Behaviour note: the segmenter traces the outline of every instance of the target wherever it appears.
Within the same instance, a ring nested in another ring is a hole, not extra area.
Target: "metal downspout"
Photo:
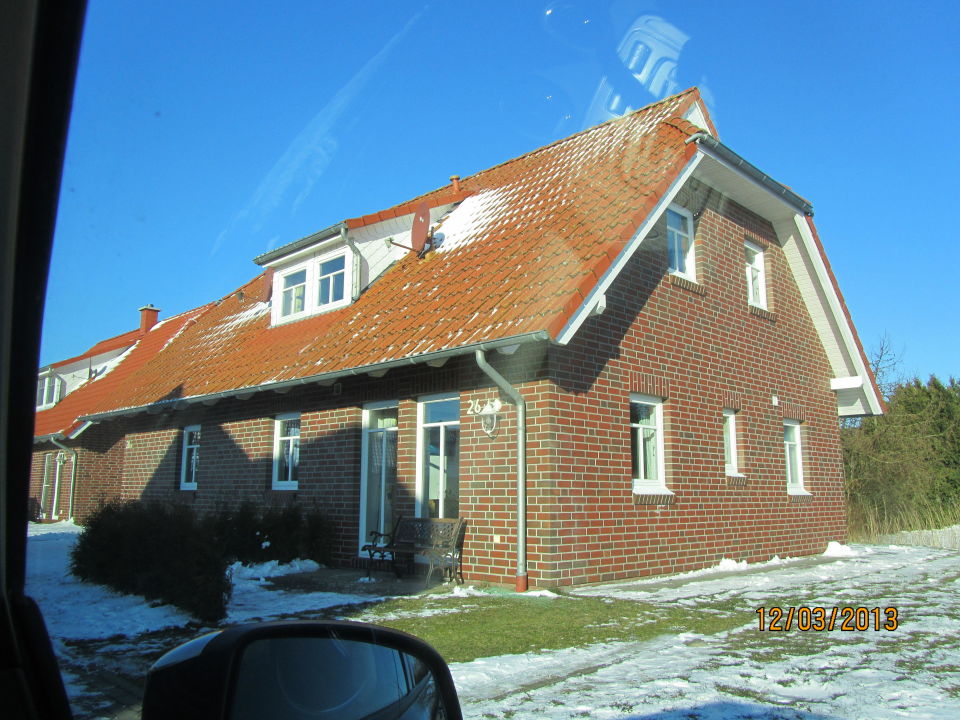
[[[54,437],[50,437],[51,441],[57,447],[70,454],[72,462],[71,469],[70,490],[68,500],[68,514],[67,519],[72,520],[74,516],[73,508],[74,504],[77,469],[77,451],[64,445]],[[58,495],[57,491],[54,495]]]
[[[516,592],[525,592],[528,588],[526,549],[527,532],[526,527],[526,404],[519,392],[498,372],[487,362],[484,349],[476,349],[475,355],[478,366],[517,407],[517,535],[516,562]]]
[[[356,301],[360,295],[360,279],[362,256],[354,241],[349,237],[347,225],[343,224],[340,229],[341,237],[350,249],[353,255],[351,278],[351,301]]]

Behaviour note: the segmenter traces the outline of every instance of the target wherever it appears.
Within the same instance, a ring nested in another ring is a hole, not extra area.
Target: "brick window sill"
[[[747,477],[742,474],[738,474],[732,475],[728,474],[726,477],[726,483],[728,487],[745,487],[747,484]]]
[[[702,296],[706,294],[706,290],[704,286],[680,275],[670,273],[668,276],[670,283],[675,286],[689,291]]]
[[[767,310],[754,305],[748,305],[749,312],[753,315],[762,318],[771,322],[775,322],[777,318],[776,314]]]
[[[813,497],[810,493],[804,491],[800,492],[788,492],[789,501],[794,504],[807,504],[812,503]]]
[[[660,492],[634,492],[633,499],[635,505],[673,505],[675,500],[675,495],[669,491],[662,491]]]

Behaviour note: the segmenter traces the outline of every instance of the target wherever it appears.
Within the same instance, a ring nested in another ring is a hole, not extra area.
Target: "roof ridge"
[[[622,116],[614,117],[565,137],[558,139],[509,159],[483,169],[465,177],[460,180],[461,186],[479,176],[510,165],[541,152],[574,140],[612,124],[625,121],[641,113],[645,113],[661,105],[687,95],[699,96],[699,89],[694,85],[682,91],[666,97],[644,106]],[[449,188],[449,185],[445,185],[425,192],[410,199],[390,206],[381,210],[359,216],[364,217],[381,213],[387,213],[392,210],[406,206],[415,206],[414,204]]]

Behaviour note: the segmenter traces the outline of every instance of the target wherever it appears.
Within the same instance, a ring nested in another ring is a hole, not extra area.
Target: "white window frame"
[[[767,309],[767,296],[765,262],[765,248],[749,240],[744,240],[745,256],[744,261],[748,304],[763,309]],[[746,250],[755,253],[753,263],[746,261]],[[754,273],[757,273],[757,283],[758,291],[755,297],[754,288]]]
[[[35,406],[39,410],[46,409],[52,407],[61,399],[64,383],[63,379],[54,373],[48,372],[43,375],[38,377],[37,388],[37,396],[40,397],[40,386],[43,385],[43,400]],[[53,397],[52,401],[47,399],[51,393],[51,384]]]
[[[738,411],[730,408],[723,408],[723,437],[725,474],[729,477],[743,477],[739,464],[740,457],[739,446],[739,435],[737,425],[737,419]]]
[[[274,325],[290,322],[333,310],[349,305],[352,300],[353,254],[348,248],[341,247],[336,249],[301,260],[296,263],[277,269],[274,276],[272,319]],[[292,275],[301,271],[305,273],[304,305],[302,311],[283,314],[284,280]],[[339,273],[343,273],[343,298],[325,303],[320,302],[320,282],[323,277],[333,277]],[[344,269],[328,275],[321,275],[322,264],[343,256],[344,262]]]
[[[416,483],[416,511],[417,517],[429,517],[425,477],[424,477],[425,429],[429,427],[434,427],[454,424],[459,428],[459,419],[455,422],[425,423],[426,413],[426,406],[432,403],[456,400],[459,408],[461,396],[457,393],[446,393],[419,397],[417,403],[416,469],[415,477]],[[444,488],[440,488],[439,494],[442,499]],[[445,509],[441,507],[439,513],[441,518]],[[458,483],[460,480],[460,474],[458,469]]]
[[[692,213],[687,209],[678,205],[670,205],[667,210],[666,217],[666,231],[668,262],[668,268],[670,273],[687,279],[696,283],[696,262],[695,231]],[[688,246],[686,252],[681,254],[676,251],[675,231],[670,228],[670,213],[678,215],[685,220],[687,232],[679,235],[688,240]],[[684,265],[683,270],[676,266],[675,260],[682,260]]]
[[[365,404],[362,411],[361,471],[360,478],[360,512],[359,525],[360,529],[359,548],[370,543],[369,531],[373,529],[367,527],[366,511],[368,490],[368,461],[370,434],[384,432],[399,432],[399,403],[395,401],[379,401]],[[398,409],[398,424],[392,428],[369,428],[371,412],[385,409]],[[392,529],[385,526],[384,532],[388,532]],[[381,497],[381,509],[385,498]]]
[[[192,425],[183,427],[181,438],[181,449],[180,490],[197,490],[197,477],[200,452],[200,445],[202,438],[201,425]],[[190,442],[192,432],[197,434],[195,443]],[[193,455],[188,451],[194,450]]]
[[[652,494],[661,495],[673,495],[671,491],[667,489],[665,479],[664,433],[663,412],[663,398],[635,393],[631,393],[629,399],[631,405],[638,404],[653,407],[654,430],[656,434],[657,471],[655,479],[643,479],[636,477],[632,477],[633,493],[640,495]],[[630,422],[631,416],[629,412],[633,408],[628,408],[628,419],[631,457],[635,450],[639,445],[639,433],[641,429],[651,427],[637,423]],[[638,458],[642,458],[643,454],[638,452]],[[633,476],[632,463],[631,458],[631,476]]]
[[[297,460],[295,467],[299,470],[299,454],[302,435],[302,418],[300,413],[287,413],[275,416],[274,421],[273,462],[272,473],[272,490],[298,490],[298,480],[283,479],[279,477],[282,453],[281,448],[283,441],[291,439],[295,436],[282,434],[284,423],[290,420],[296,420],[300,421],[297,437]]]
[[[788,494],[793,495],[809,495],[804,486],[804,476],[802,442],[802,422],[784,418],[783,422],[784,432],[784,444],[785,476]],[[790,459],[791,449],[795,453],[796,467],[796,478],[792,470]],[[788,439],[788,434],[793,436]]]

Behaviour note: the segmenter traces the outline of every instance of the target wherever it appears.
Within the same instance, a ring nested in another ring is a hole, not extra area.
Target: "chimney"
[[[151,329],[157,322],[160,309],[156,308],[151,304],[147,304],[146,306],[139,308],[140,316],[140,332],[145,333]]]
[[[449,178],[453,184],[453,189],[456,194],[460,192],[460,175],[453,175]]]

